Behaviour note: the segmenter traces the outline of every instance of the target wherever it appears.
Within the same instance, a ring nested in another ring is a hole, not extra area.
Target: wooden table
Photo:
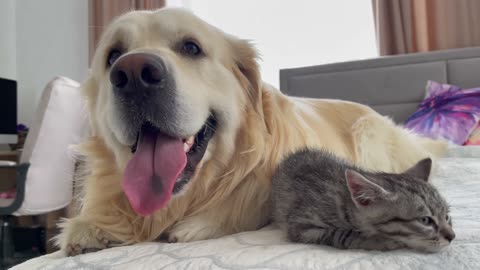
[[[0,192],[7,191],[12,189],[15,187],[16,179],[16,169],[14,168],[1,168],[0,166]],[[0,160],[13,161],[17,162],[19,157],[19,155],[17,151],[0,151]]]

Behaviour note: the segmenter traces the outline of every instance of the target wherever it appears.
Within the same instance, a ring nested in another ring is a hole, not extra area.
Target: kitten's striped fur
[[[288,156],[279,166],[273,178],[273,186],[272,197],[274,209],[274,219],[286,232],[289,240],[296,242],[321,244],[344,249],[391,250],[407,247],[421,251],[435,252],[448,245],[455,236],[448,212],[448,205],[436,189],[427,181],[431,167],[431,159],[423,159],[403,174],[393,174],[377,172],[369,172],[357,167],[322,150],[304,149]]]

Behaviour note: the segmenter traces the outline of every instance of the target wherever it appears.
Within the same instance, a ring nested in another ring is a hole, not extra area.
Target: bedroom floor
[[[28,226],[20,226],[19,221],[12,217],[11,217],[1,219],[2,228],[0,231],[1,246],[0,244],[0,269],[8,269],[8,268],[33,258],[46,254],[46,230],[42,226],[31,224]]]
[[[12,257],[4,259],[1,260],[0,265],[0,270],[4,270],[9,269],[9,268],[22,263],[30,259],[32,259],[38,257],[42,255],[37,251],[25,251],[21,252],[15,252]]]

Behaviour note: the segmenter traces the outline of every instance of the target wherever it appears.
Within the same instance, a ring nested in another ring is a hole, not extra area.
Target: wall
[[[368,58],[377,56],[371,0],[319,0],[315,1],[309,0],[284,1],[274,0],[250,0],[236,1],[214,0],[175,0],[176,4],[189,8],[200,17],[225,31],[243,38],[252,39],[257,46],[262,56],[261,66],[263,79],[277,87],[279,83],[279,69],[284,68],[306,66]]]
[[[3,32],[0,48],[0,76],[7,74],[18,81],[18,105],[19,111],[18,118],[19,122],[31,125],[32,118],[35,112],[40,95],[46,83],[56,76],[66,76],[78,81],[85,80],[88,64],[88,0],[1,0],[0,7],[0,29],[7,32],[10,41],[4,43]],[[4,56],[9,64],[4,64]],[[3,26],[6,20],[9,26]]]
[[[250,0],[236,1],[214,0],[170,0],[172,5],[182,5],[191,9],[205,20],[232,34],[253,40],[262,54],[261,67],[264,80],[278,87],[279,81],[278,71],[282,68],[313,65],[373,57],[377,56],[371,5],[371,1],[365,0],[358,1],[344,0],[329,1],[323,0],[314,1],[308,0],[287,1],[269,0]],[[0,75],[18,80],[19,88],[19,122],[30,124],[41,92],[46,83],[55,76],[62,75],[80,81],[85,80],[88,64],[88,0],[0,0]]]
[[[85,79],[88,65],[88,0],[16,0],[17,52],[17,75],[19,91],[19,121],[29,124],[35,111],[42,90],[47,82],[57,75],[66,76],[80,82]]]
[[[16,79],[16,33],[15,4],[15,0],[2,0],[0,3],[0,39],[1,37],[0,46],[0,78]]]

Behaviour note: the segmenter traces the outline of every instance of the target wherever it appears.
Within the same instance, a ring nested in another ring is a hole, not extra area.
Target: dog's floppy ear
[[[262,90],[261,92],[262,83],[257,59],[259,58],[258,53],[252,44],[248,40],[235,39],[230,40],[234,57],[234,72],[242,85],[243,85],[247,92],[249,100],[255,111],[262,115]]]

